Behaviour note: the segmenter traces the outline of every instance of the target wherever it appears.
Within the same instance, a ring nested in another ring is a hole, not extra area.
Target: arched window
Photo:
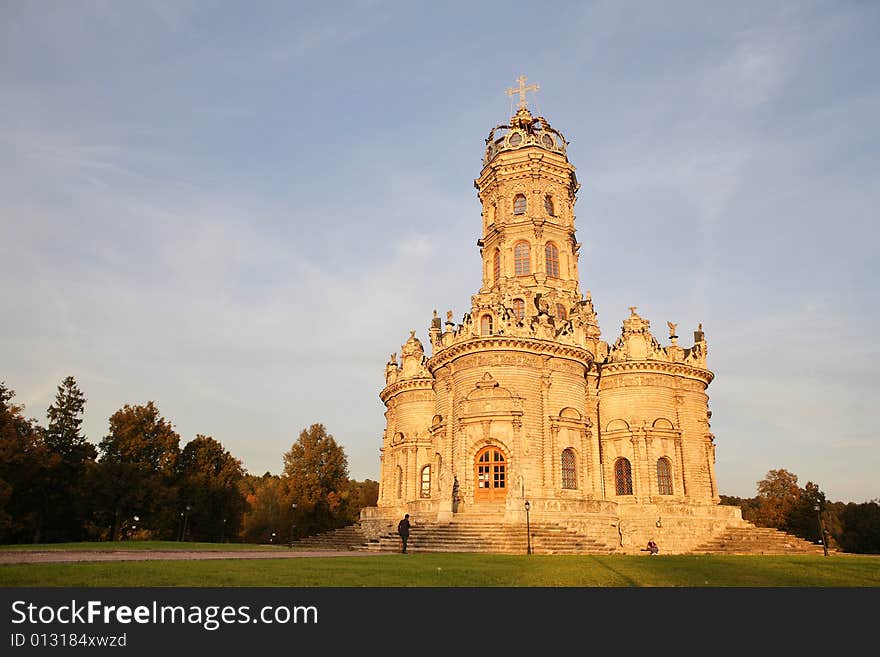
[[[420,486],[420,498],[429,498],[431,493],[431,465],[426,465],[421,469]]]
[[[525,214],[527,206],[526,196],[522,194],[517,194],[514,199],[514,203],[513,206],[515,215],[520,215]]]
[[[493,319],[491,315],[486,314],[482,316],[481,321],[481,335],[491,335],[493,332]]]
[[[523,320],[525,316],[525,303],[523,299],[513,299],[513,310],[515,315],[518,320]]]
[[[515,270],[515,276],[527,275],[531,273],[530,256],[530,245],[526,242],[518,242],[514,248]]]
[[[657,462],[657,469],[658,491],[659,495],[673,495],[673,489],[671,469],[671,464],[668,458],[662,456]]]
[[[403,495],[403,474],[402,467],[398,465],[396,470],[397,478],[397,497],[402,499]]]
[[[551,196],[547,195],[544,199],[544,207],[546,212],[550,217],[555,216],[553,202]]]
[[[493,257],[493,282],[494,286],[498,286],[500,284],[501,270],[501,255],[499,249],[495,249]]]
[[[566,310],[563,304],[557,302],[556,307],[556,317],[562,320],[566,320],[567,316]]]
[[[562,453],[561,459],[562,475],[562,489],[577,489],[576,456],[574,452],[571,448],[566,448]]]
[[[631,463],[625,458],[619,458],[615,463],[614,470],[615,474],[616,495],[633,495],[631,468]]]
[[[559,255],[557,247],[552,242],[548,242],[545,246],[545,254],[546,272],[548,276],[559,278],[560,267],[559,266]]]

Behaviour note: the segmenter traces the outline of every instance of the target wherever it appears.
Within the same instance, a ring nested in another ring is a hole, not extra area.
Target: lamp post
[[[179,542],[183,540],[183,531],[184,513],[182,510],[179,515],[179,527],[178,540]]]
[[[223,543],[225,542],[225,532],[227,520],[226,518],[223,518],[222,523],[221,535],[221,539],[220,542]]]
[[[295,502],[291,504],[291,520],[290,525],[289,546],[292,550],[293,545],[294,535],[295,516],[295,512],[297,505]]]
[[[524,507],[526,512],[527,534],[527,554],[532,554],[531,544],[530,525],[529,515],[530,507],[531,506],[529,501],[525,501]]]
[[[822,543],[824,556],[827,557],[828,555],[827,537],[824,529],[822,520],[821,515],[821,509],[819,504],[814,504],[814,510],[816,511],[820,536],[820,539]]]
[[[191,507],[188,503],[185,508],[185,512],[183,521],[182,540],[185,541],[187,540],[187,529],[188,517]]]

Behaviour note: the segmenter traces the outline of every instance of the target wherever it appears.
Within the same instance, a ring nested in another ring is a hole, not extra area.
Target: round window
[[[518,132],[514,132],[509,139],[509,144],[514,147],[518,146],[523,140],[522,134]]]

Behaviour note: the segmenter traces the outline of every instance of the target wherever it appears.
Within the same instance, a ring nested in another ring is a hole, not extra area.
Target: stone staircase
[[[500,516],[475,515],[471,517],[463,516],[447,522],[422,521],[413,526],[408,544],[408,552],[440,552],[516,554],[527,554],[526,523],[504,523]],[[822,546],[772,528],[759,528],[749,523],[725,528],[709,540],[686,552],[690,554],[722,555],[729,554],[763,555],[806,554],[823,555]],[[593,536],[552,522],[530,522],[532,554],[587,554],[596,555],[620,553],[620,549],[597,535]],[[387,529],[379,538],[369,539],[357,524],[348,526],[299,540],[294,543],[295,547],[322,550],[353,550],[377,552],[399,552],[401,542],[390,522]]]
[[[689,551],[693,554],[713,554],[717,555],[730,554],[771,555],[800,554],[811,554],[824,555],[823,547],[808,541],[773,528],[763,528],[751,525],[747,526],[728,527],[710,540]]]
[[[324,550],[352,550],[364,546],[367,542],[367,538],[358,525],[355,524],[300,539],[294,542],[294,547]]]
[[[411,529],[407,552],[461,552],[515,554],[527,554],[526,523],[511,524],[483,519],[474,519],[445,522],[424,522],[416,525]],[[611,554],[615,549],[596,539],[584,535],[555,523],[539,522],[530,524],[532,554]],[[395,531],[388,531],[377,539],[371,540],[358,549],[382,552],[400,552],[400,540]]]

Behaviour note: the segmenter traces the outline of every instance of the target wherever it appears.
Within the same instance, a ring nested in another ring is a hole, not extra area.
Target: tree
[[[820,534],[819,523],[819,513],[826,515],[826,494],[819,489],[818,485],[808,481],[804,488],[800,491],[800,495],[788,512],[785,522],[786,531],[813,542],[823,541],[828,539]],[[823,528],[828,532],[827,521],[823,518]],[[819,512],[815,508],[819,506]]]
[[[239,532],[246,501],[240,485],[245,473],[240,460],[236,459],[217,441],[211,437],[199,434],[185,446],[178,461],[179,479],[178,483],[180,507],[191,505],[188,535],[196,540],[213,541],[224,540],[234,536]]]
[[[283,539],[290,523],[289,506],[289,491],[280,477],[267,472],[261,476],[246,475],[242,481],[241,487],[246,499],[247,507],[242,522],[241,538],[246,542],[269,543],[274,531],[277,542]]]
[[[151,400],[145,405],[132,406],[126,405],[110,417],[108,433],[99,445],[101,456],[94,483],[101,509],[111,522],[110,538],[119,540],[123,523],[135,515],[140,517],[141,526],[159,536],[172,539],[176,534],[178,509],[175,483],[180,437],[160,413]]]
[[[68,375],[58,387],[54,403],[47,408],[48,424],[46,438],[47,446],[56,453],[64,457],[81,452],[95,454],[94,447],[88,444],[86,439],[81,430],[86,399],[73,377]]]
[[[348,463],[344,450],[326,430],[323,424],[314,424],[302,431],[290,451],[284,454],[284,475],[290,502],[298,505],[296,516],[297,535],[306,535],[328,529],[339,525],[338,518],[342,500],[341,495],[348,483]]]
[[[842,549],[849,552],[880,554],[880,499],[859,504],[849,503],[844,506],[839,515],[842,528],[841,534],[837,538]]]
[[[786,530],[788,526],[787,522],[789,514],[800,498],[802,493],[797,483],[798,476],[784,469],[769,470],[767,474],[761,481],[757,482],[758,493],[757,498],[759,505],[754,523],[759,526],[776,528]]]
[[[722,505],[737,506],[741,509],[743,519],[750,522],[755,522],[759,512],[760,504],[757,497],[747,498],[743,498],[732,496],[720,495],[720,502]]]
[[[45,432],[34,419],[26,419],[23,414],[23,407],[12,403],[15,394],[4,382],[0,382],[0,542],[41,542],[46,512],[48,505],[47,492],[50,487],[50,472],[58,459],[46,447]]]
[[[338,517],[343,524],[352,524],[358,521],[362,509],[366,507],[375,506],[377,502],[379,485],[377,481],[367,479],[362,482],[354,480],[349,480],[343,494],[343,501],[341,510]]]
[[[94,446],[88,442],[81,430],[86,399],[72,376],[67,376],[58,387],[54,403],[47,408],[48,424],[46,432],[46,446],[58,458],[50,474],[50,485],[47,495],[50,499],[46,529],[51,539],[62,540],[81,540],[88,507],[85,483],[87,464],[96,458],[97,452]]]
[[[378,500],[379,486],[379,482],[371,479],[366,479],[362,482],[354,481],[351,482],[356,492],[355,503],[358,515],[362,509],[367,507],[376,506]]]

